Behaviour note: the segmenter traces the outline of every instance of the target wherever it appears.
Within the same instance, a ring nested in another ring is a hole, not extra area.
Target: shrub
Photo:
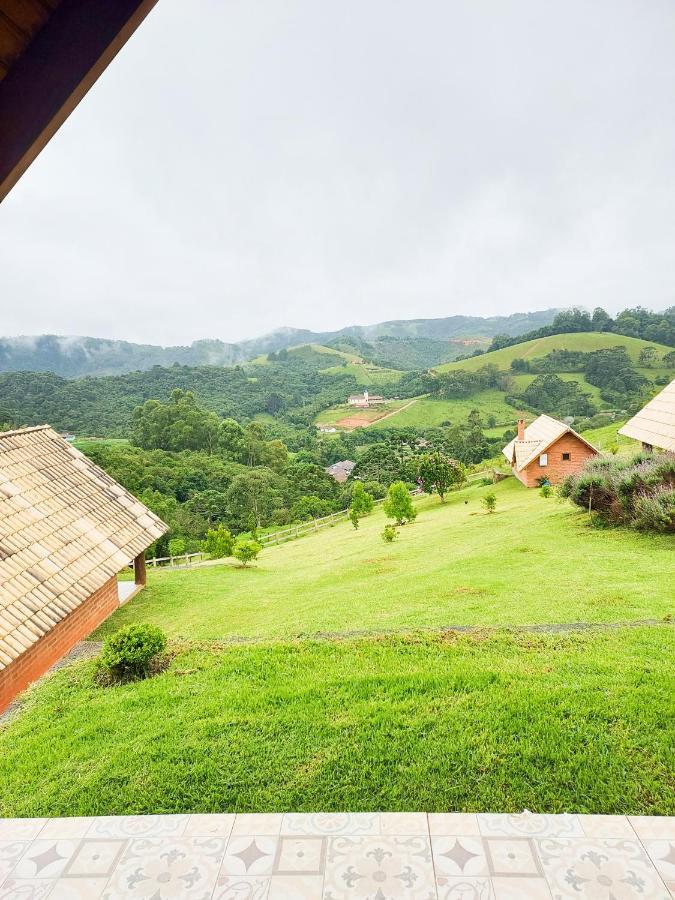
[[[560,490],[561,495],[590,512],[594,511],[609,524],[621,524],[647,531],[675,532],[675,460],[670,456],[641,453],[630,459],[615,458],[596,459],[589,461],[581,472],[566,479]]]
[[[393,542],[397,536],[397,531],[394,525],[387,524],[384,529],[381,535],[383,540],[388,543]]]
[[[221,524],[217,528],[208,530],[206,536],[203,546],[205,551],[211,559],[215,559],[228,557],[232,554],[234,539],[230,531]]]
[[[115,680],[124,682],[148,677],[153,663],[166,647],[166,636],[162,630],[152,624],[132,624],[122,628],[105,641],[100,659],[101,666]]]
[[[484,507],[488,513],[492,513],[495,511],[497,503],[497,496],[493,493],[487,493],[482,497],[481,502]]]
[[[540,495],[544,498],[548,498],[552,495],[553,491],[552,487],[548,484],[543,484],[540,489]]]
[[[234,557],[240,561],[242,567],[246,567],[248,563],[256,559],[262,550],[262,545],[255,540],[245,539],[238,538],[234,545],[233,552]]]

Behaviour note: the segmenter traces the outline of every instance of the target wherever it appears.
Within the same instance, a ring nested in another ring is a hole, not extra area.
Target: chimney
[[[522,417],[518,421],[518,428],[517,441],[525,441],[525,421]]]

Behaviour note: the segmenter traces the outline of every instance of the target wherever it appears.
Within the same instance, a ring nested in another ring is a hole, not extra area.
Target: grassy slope
[[[483,513],[479,499],[488,488],[471,487],[451,495],[445,506],[437,498],[420,500],[418,521],[402,529],[394,545],[385,545],[379,536],[386,519],[380,509],[364,520],[357,532],[346,522],[289,544],[265,550],[256,566],[245,571],[228,564],[186,572],[151,572],[148,588],[105,623],[98,635],[105,635],[132,621],[155,622],[174,637],[219,638],[234,635],[269,638],[358,629],[373,631],[392,628],[468,624],[503,625],[553,622],[638,620],[674,612],[673,583],[675,564],[671,537],[589,528],[584,512],[527,490],[512,478],[495,486],[499,508],[493,516]]]
[[[506,635],[369,640],[182,650],[165,673],[145,682],[114,688],[95,688],[90,662],[61,670],[33,691],[21,716],[0,731],[0,816],[20,816],[288,810],[460,810],[619,813],[675,813],[673,734],[675,686],[671,661],[675,652],[674,629],[668,625],[566,636]]]
[[[379,386],[399,381],[402,373],[401,371],[392,369],[385,368],[370,364],[354,364],[350,362],[346,366],[340,365],[333,366],[320,370],[324,374],[347,374],[351,375],[356,379],[357,383],[365,387],[370,386]]]
[[[634,363],[637,363],[641,349],[648,346],[654,347],[660,355],[671,352],[672,348],[656,343],[619,335],[600,333],[581,333],[577,334],[565,334],[536,339],[465,360],[456,361],[436,367],[437,372],[455,371],[459,369],[475,371],[488,364],[494,364],[501,370],[508,370],[512,360],[517,358],[530,359],[543,357],[555,349],[564,349],[588,352],[618,346],[624,346]],[[652,374],[661,370],[651,369]]]
[[[422,398],[412,405],[384,421],[381,426],[394,428],[413,427],[425,428],[437,426],[446,420],[455,424],[463,424],[472,410],[476,408],[485,419],[492,414],[502,424],[501,432],[508,423],[515,423],[518,415],[517,410],[505,403],[503,393],[496,390],[488,390],[462,400],[441,400],[429,398]]]

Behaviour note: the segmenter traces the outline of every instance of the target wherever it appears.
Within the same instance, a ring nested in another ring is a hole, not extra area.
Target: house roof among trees
[[[619,430],[619,434],[623,435],[664,450],[675,452],[675,379],[669,384],[641,410],[623,426]]]
[[[522,470],[560,438],[568,433],[573,435],[597,453],[597,448],[576,432],[567,424],[547,415],[542,414],[525,428],[524,440],[512,439],[503,449],[503,453],[510,463],[514,463],[517,471]]]
[[[7,666],[168,530],[163,522],[96,465],[47,425],[0,433],[0,670]]]

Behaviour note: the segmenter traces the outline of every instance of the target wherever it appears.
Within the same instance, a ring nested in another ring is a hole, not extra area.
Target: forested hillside
[[[251,360],[263,354],[311,343],[324,344],[345,339],[361,342],[364,348],[373,342],[372,361],[398,368],[424,368],[452,358],[462,351],[462,344],[450,342],[476,338],[485,347],[496,334],[515,335],[550,324],[557,310],[543,311],[486,318],[466,316],[386,322],[370,326],[351,326],[331,332],[316,333],[305,329],[283,328],[251,340],[229,343],[214,339],[196,341],[187,346],[164,347],[88,337],[67,337],[52,335],[20,337],[0,337],[0,372],[19,371],[49,372],[70,378],[92,375],[118,374],[176,364],[187,366],[228,366]],[[401,362],[408,342],[411,348],[405,362]],[[395,337],[399,343],[393,346],[387,341]],[[377,346],[383,338],[383,347]]]

